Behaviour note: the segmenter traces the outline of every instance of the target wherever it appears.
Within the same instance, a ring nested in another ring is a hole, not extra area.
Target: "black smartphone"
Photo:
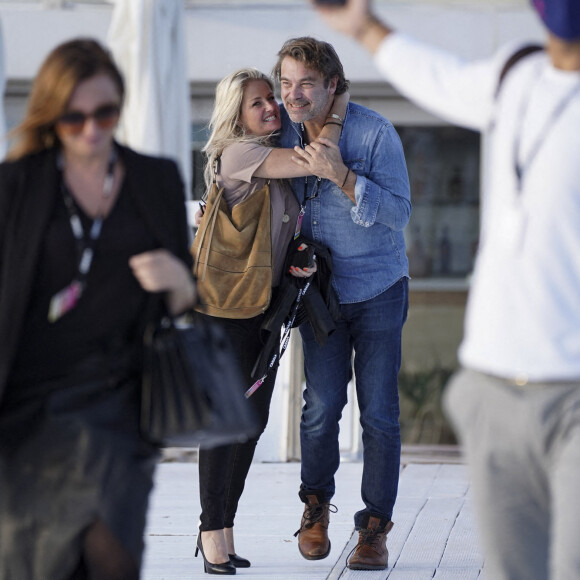
[[[347,1],[348,0],[315,0],[315,4],[320,5],[329,5],[342,6],[346,5]]]
[[[295,252],[291,262],[291,266],[298,268],[313,268],[315,261],[315,255],[313,246],[301,244],[296,252]]]

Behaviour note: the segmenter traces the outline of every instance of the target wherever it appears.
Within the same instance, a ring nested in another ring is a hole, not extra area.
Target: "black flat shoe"
[[[236,554],[228,554],[231,563],[237,568],[248,568],[251,566],[251,562],[248,560],[239,556]]]
[[[204,553],[202,545],[201,536],[201,532],[199,532],[197,539],[197,543],[195,553],[195,557],[197,557],[200,550],[204,561],[204,572],[208,574],[236,575],[236,569],[233,563],[229,560],[223,563],[217,564],[212,563],[207,560]]]

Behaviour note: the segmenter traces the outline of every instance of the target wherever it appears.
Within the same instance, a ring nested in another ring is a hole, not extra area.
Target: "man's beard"
[[[285,104],[286,110],[288,114],[293,122],[301,122],[311,120],[313,112],[310,101],[287,101],[283,104]],[[299,107],[298,109],[293,108],[293,105]]]

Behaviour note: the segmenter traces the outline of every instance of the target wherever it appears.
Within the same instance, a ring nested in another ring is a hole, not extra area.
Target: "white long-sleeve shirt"
[[[463,341],[458,352],[462,366],[510,379],[537,381],[580,380],[580,73],[554,69],[544,51],[525,57],[508,72],[497,98],[495,94],[500,72],[505,62],[518,47],[505,47],[489,60],[466,63],[449,54],[397,33],[386,38],[376,55],[375,62],[386,78],[403,94],[420,106],[451,122],[486,134],[480,242],[468,300]],[[518,158],[524,169],[520,192],[517,186],[514,152],[519,141]],[[565,100],[566,104],[555,119],[553,113]],[[537,155],[530,155],[538,144]]]

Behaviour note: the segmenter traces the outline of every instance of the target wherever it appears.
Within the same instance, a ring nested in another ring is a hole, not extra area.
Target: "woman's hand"
[[[168,292],[167,304],[170,314],[174,315],[185,311],[194,304],[197,294],[194,281],[185,264],[166,249],[159,249],[132,256],[129,260],[129,265],[142,288],[149,292]]]
[[[317,270],[316,256],[313,253],[311,260],[311,265],[302,268],[297,266],[290,266],[289,271],[290,274],[298,278],[307,278],[313,275]],[[298,252],[305,251],[309,246],[303,242],[298,248]]]
[[[315,262],[312,267],[298,268],[300,267],[291,266],[289,270],[290,274],[298,278],[307,278],[313,275],[317,270],[317,265]]]
[[[346,173],[347,169],[342,160],[340,150],[338,146],[330,140],[322,137],[310,144],[306,145],[304,149],[297,146],[294,149],[295,155],[291,158],[297,164],[308,169],[314,175],[332,181],[340,186]]]
[[[198,228],[200,224],[203,216],[203,211],[202,213],[201,209],[198,209],[194,215],[194,225]]]
[[[293,162],[305,168],[313,174],[321,178],[330,180],[336,184],[356,206],[355,190],[356,180],[356,176],[343,162],[339,146],[325,138],[319,137],[319,139],[308,145],[303,149],[297,146],[294,149],[295,154],[292,158]]]
[[[205,208],[206,204],[204,201],[200,201],[198,209],[194,215],[194,226],[199,227],[203,216],[205,212]]]

